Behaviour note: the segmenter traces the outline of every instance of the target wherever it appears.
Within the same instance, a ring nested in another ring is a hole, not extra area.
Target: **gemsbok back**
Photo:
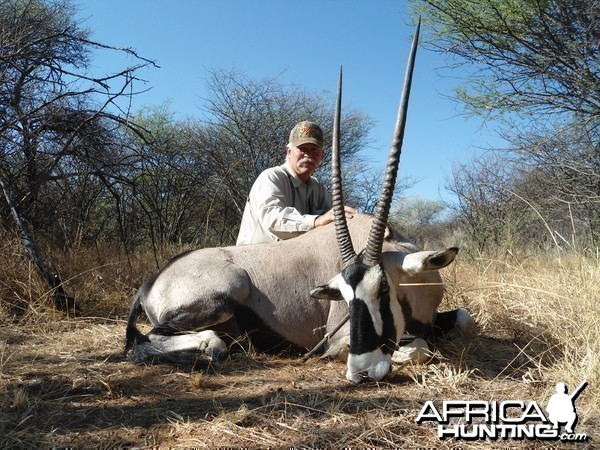
[[[366,379],[380,380],[390,371],[392,362],[404,362],[406,357],[397,344],[405,334],[425,338],[437,327],[447,332],[453,326],[468,334],[474,325],[471,317],[465,309],[436,313],[444,292],[439,270],[451,263],[459,250],[453,247],[440,251],[421,251],[387,225],[400,156],[419,32],[418,26],[413,40],[392,144],[381,194],[374,216],[359,214],[347,222],[344,215],[339,156],[339,139],[342,79],[340,75],[334,123],[332,151],[332,194],[336,224],[317,228],[299,237],[279,242],[233,247],[201,249],[179,255],[139,288],[130,312],[126,332],[126,351],[132,361],[139,363],[158,361],[178,363],[201,351],[213,359],[225,358],[229,342],[247,335],[255,348],[265,351],[280,351],[288,349],[300,352],[313,348],[324,340],[324,356],[347,358],[346,378],[356,383]],[[143,309],[154,328],[144,336],[138,329],[135,322]]]

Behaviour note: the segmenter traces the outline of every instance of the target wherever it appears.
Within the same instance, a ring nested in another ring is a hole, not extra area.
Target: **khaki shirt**
[[[326,190],[315,178],[311,177],[306,183],[302,182],[287,163],[265,170],[258,177],[252,187],[245,206],[236,245],[243,245],[255,243],[262,243],[288,239],[298,236],[314,228],[315,218],[332,208],[330,195]]]

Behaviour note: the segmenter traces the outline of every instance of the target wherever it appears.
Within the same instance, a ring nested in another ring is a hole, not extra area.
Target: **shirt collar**
[[[308,179],[306,183],[303,183],[302,181],[290,166],[288,161],[286,161],[281,167],[287,172],[290,177],[295,188],[297,188],[303,184],[306,184],[307,187],[310,187],[312,184],[312,176]]]

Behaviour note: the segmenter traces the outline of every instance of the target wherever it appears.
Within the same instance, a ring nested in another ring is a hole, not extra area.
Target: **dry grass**
[[[449,399],[508,400],[535,400],[544,406],[559,380],[574,388],[584,377],[591,383],[577,403],[580,420],[577,431],[589,434],[593,446],[600,424],[599,355],[600,346],[599,259],[581,256],[518,258],[509,255],[504,260],[458,261],[443,273],[449,283],[444,309],[467,306],[478,321],[476,338],[457,336],[436,345],[433,359],[429,364],[399,367],[383,382],[351,385],[344,378],[345,367],[342,363],[314,358],[303,364],[294,358],[256,353],[238,354],[204,372],[165,366],[134,366],[120,356],[126,315],[135,285],[152,269],[147,256],[132,258],[131,271],[126,259],[96,252],[87,256],[65,255],[63,267],[71,292],[77,292],[85,317],[67,319],[53,311],[25,261],[16,259],[0,270],[0,293],[4,307],[3,325],[0,331],[0,448],[81,447],[85,448],[164,447],[278,447],[479,448],[487,446],[542,448],[565,446],[551,441],[517,441],[479,442],[438,440],[433,424],[416,425],[415,419],[424,401]],[[20,305],[19,321],[13,320],[15,304]]]

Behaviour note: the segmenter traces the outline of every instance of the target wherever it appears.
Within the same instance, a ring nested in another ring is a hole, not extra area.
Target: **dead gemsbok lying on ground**
[[[453,247],[442,251],[420,251],[386,224],[397,173],[419,30],[417,28],[410,55],[387,172],[375,216],[359,214],[347,222],[344,215],[339,160],[339,130],[341,99],[341,72],[334,126],[332,177],[335,224],[317,228],[297,238],[273,243],[221,248],[207,248],[185,253],[175,258],[140,287],[130,312],[126,334],[126,351],[134,362],[150,362],[156,360],[177,363],[186,353],[202,351],[214,359],[225,357],[228,343],[247,334],[254,347],[266,351],[296,350],[303,352],[316,346],[326,334],[330,337],[324,344],[324,355],[332,357],[347,357],[347,378],[355,383],[365,378],[380,380],[391,370],[391,363],[406,360],[405,353],[398,351],[398,342],[405,333],[425,338],[435,326],[447,331],[454,325],[467,333],[473,325],[471,316],[463,309],[438,314],[436,310],[443,297],[443,287],[438,270],[453,262],[458,249]],[[136,322],[142,309],[154,327],[146,336],[137,329]],[[339,331],[332,332],[349,315],[349,319]],[[353,247],[365,249],[357,255]],[[334,249],[338,245],[342,258]]]

